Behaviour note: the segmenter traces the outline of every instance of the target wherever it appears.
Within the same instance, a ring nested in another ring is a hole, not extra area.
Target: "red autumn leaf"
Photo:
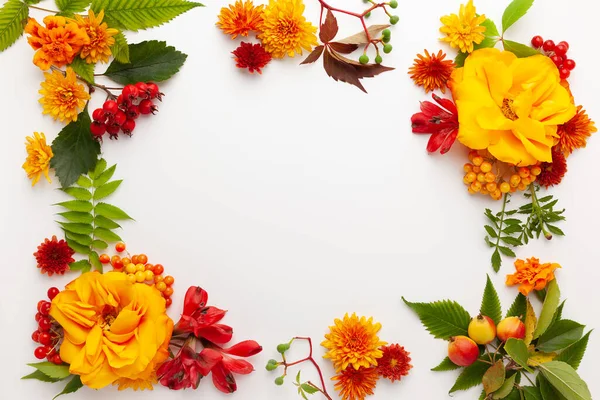
[[[352,65],[356,70],[358,79],[369,77],[374,77],[384,72],[394,70],[394,68],[384,66],[380,64],[361,64],[361,63],[342,56],[332,51],[332,55],[342,62]]]
[[[369,41],[366,34],[364,30],[356,34],[338,41],[342,43],[347,43],[360,45],[367,44]],[[385,25],[370,25],[367,29],[371,38],[375,37],[382,31],[392,25],[387,24]]]
[[[321,25],[319,35],[320,39],[322,43],[328,43],[336,37],[339,28],[338,27],[337,21],[331,10],[328,10],[325,20]]]
[[[344,54],[349,54],[353,52],[358,49],[359,46],[357,44],[347,43],[334,42],[330,42],[329,45],[332,49],[339,53]]]
[[[313,63],[317,61],[320,57],[323,52],[324,48],[324,46],[320,45],[315,48],[308,56],[304,61],[299,64],[302,65]]]
[[[329,49],[324,53],[323,65],[327,74],[336,81],[340,81],[348,83],[357,87],[366,93],[367,93],[360,81],[356,70],[353,65],[352,65],[340,60],[338,55]],[[334,54],[338,56],[337,58]]]

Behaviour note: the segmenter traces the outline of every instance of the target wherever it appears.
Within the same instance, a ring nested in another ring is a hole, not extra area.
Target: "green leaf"
[[[514,246],[521,246],[522,244],[522,243],[519,239],[508,236],[504,236],[499,239],[505,243]]]
[[[498,248],[503,255],[510,257],[516,257],[516,255],[513,250],[507,247],[503,246],[498,246]]]
[[[89,252],[89,248],[80,244],[79,244],[75,241],[67,237],[66,239],[68,246],[78,253],[83,254],[88,254]]]
[[[74,187],[69,187],[62,190],[66,193],[77,200],[87,201],[91,200],[92,196],[91,192],[86,189],[82,188]]]
[[[498,360],[493,366],[489,367],[482,378],[482,382],[484,389],[485,393],[489,395],[489,394],[498,390],[504,384],[506,372],[504,365],[502,360]]]
[[[552,321],[550,325],[551,328],[556,322],[561,320],[564,307],[566,300],[565,300],[561,302],[553,316]],[[538,291],[536,291],[536,293],[541,293]]]
[[[500,300],[497,292],[488,274],[486,284],[480,309],[480,313],[485,316],[489,317],[497,324],[501,321],[502,317],[502,310]]]
[[[496,37],[500,36],[500,34],[493,20],[492,20],[488,18],[480,25],[487,27],[486,28],[485,36],[488,37]]]
[[[96,228],[93,235],[100,239],[104,240],[108,242],[115,242],[123,240],[116,234],[109,230],[102,228]]]
[[[87,8],[91,2],[91,0],[54,0],[59,10],[65,13],[71,14],[84,12]]]
[[[305,383],[304,382],[301,386],[302,390],[307,393],[310,394],[314,394],[318,392],[319,390],[313,386],[309,384]]]
[[[549,353],[556,351],[565,349],[581,339],[585,326],[569,319],[563,319],[550,326],[543,335],[538,338],[537,349],[544,352]]]
[[[516,22],[526,14],[533,4],[534,0],[513,0],[507,7],[503,14],[502,21],[503,33],[509,28]]]
[[[70,269],[70,270],[75,271],[87,272],[91,270],[91,265],[89,261],[85,259],[84,259],[77,261],[69,265]]]
[[[520,293],[519,293],[515,299],[513,303],[507,312],[506,318],[514,316],[521,317],[526,315],[527,305],[527,298]]]
[[[73,201],[68,201],[54,204],[60,206],[67,209],[67,210],[79,212],[84,212],[88,213],[92,211],[93,207],[91,203],[87,201],[75,200],[71,200]]]
[[[518,233],[523,231],[523,228],[519,225],[510,225],[501,231],[504,233],[509,235],[511,234]]]
[[[550,224],[546,224],[547,229],[552,233],[559,236],[565,236],[565,233],[559,228],[555,226]]]
[[[542,396],[539,389],[537,387],[529,386],[522,387],[525,395],[525,400],[543,400]]]
[[[154,81],[163,81],[168,79],[177,73],[186,60],[187,55],[178,51],[173,46],[167,46],[166,42],[152,41],[147,41],[137,44],[129,44],[130,59],[130,63],[126,64],[121,63],[115,60],[109,66],[104,75],[116,82],[123,84],[133,84],[137,82]]]
[[[97,188],[107,183],[112,177],[113,176],[116,169],[116,165],[114,165],[109,168],[95,175],[97,177],[93,179],[93,184],[95,188]]]
[[[439,365],[431,369],[431,371],[439,372],[446,371],[450,371],[458,369],[462,368],[461,367],[455,364],[447,357],[439,364]]]
[[[592,400],[591,394],[586,383],[582,380],[574,369],[567,363],[559,361],[551,361],[551,362],[540,364],[538,367],[543,375],[556,390],[569,400]]]
[[[78,179],[76,183],[80,186],[84,188],[90,188],[92,187],[92,183],[90,179],[86,176],[85,175],[81,175]]]
[[[73,59],[73,62],[68,66],[73,69],[76,74],[80,76],[87,81],[94,84],[94,75],[95,63],[88,63],[83,59],[78,56]]]
[[[71,222],[79,223],[90,224],[93,222],[93,216],[89,213],[85,212],[81,212],[69,211],[70,212],[66,212],[58,213],[58,215]]]
[[[506,379],[501,387],[494,392],[492,396],[492,399],[496,400],[503,399],[510,395],[513,391],[517,374],[513,374],[513,375]]]
[[[402,298],[406,305],[417,313],[422,323],[425,327],[434,337],[442,339],[448,339],[453,336],[468,335],[467,329],[471,319],[467,311],[457,303],[452,301],[447,300],[430,303],[412,303]]]
[[[196,7],[202,6],[202,4],[180,0],[94,0],[90,8],[97,13],[104,9],[105,13],[105,20],[109,26],[125,30],[135,31],[155,27],[168,22],[179,15],[187,11]]]
[[[70,123],[62,129],[51,145],[54,156],[51,160],[50,165],[55,171],[63,188],[68,187],[75,183],[82,174],[85,174],[96,165],[98,155],[100,152],[100,145],[93,137],[90,130],[91,121],[86,107],[83,112],[79,114],[77,121]]]
[[[86,248],[86,250],[85,254],[89,254],[89,246],[90,246],[92,242],[92,238],[90,236],[82,234],[73,233],[65,230],[65,234],[67,238]]]
[[[585,353],[591,332],[590,330],[585,336],[575,343],[567,348],[558,355],[555,361],[561,361],[565,362],[570,365],[576,370],[578,368]]]
[[[113,193],[119,187],[122,182],[122,180],[115,180],[117,181],[112,181],[105,184],[97,188],[94,193],[94,200],[96,201],[104,198],[108,196]]]
[[[59,379],[63,379],[71,375],[69,371],[69,365],[57,365],[53,363],[49,362],[41,362],[37,363],[32,363],[26,364],[40,371],[47,376],[51,378]]]
[[[63,391],[54,397],[53,400],[62,395],[76,392],[77,391],[84,386],[79,375],[74,375],[70,382],[69,381],[63,390]]]
[[[537,379],[538,384],[541,397],[544,400],[565,400],[565,398],[558,392],[555,389],[541,374],[538,374]]]
[[[301,378],[301,370],[299,370],[297,374],[295,379],[297,384],[298,384],[302,383],[300,382]]]
[[[96,215],[94,220],[95,222],[96,227],[109,229],[110,230],[116,229],[121,227],[120,225],[108,218],[104,217],[100,215]]]
[[[505,344],[504,348],[510,357],[517,363],[527,371],[532,372],[531,368],[528,366],[527,361],[529,357],[529,354],[527,346],[523,340],[519,340],[514,338],[510,338]]]
[[[534,339],[536,339],[542,335],[547,330],[550,325],[552,321],[560,301],[560,290],[557,283],[556,278],[555,280],[550,281],[546,289],[546,295],[540,315],[538,319],[538,323],[536,329],[534,333]]]
[[[42,372],[38,370],[35,370],[34,372],[28,375],[22,377],[21,379],[33,379],[45,382],[53,383],[62,380],[57,378],[52,378],[46,375]]]
[[[513,53],[520,58],[524,58],[536,55],[540,55],[539,51],[528,46],[520,43],[504,39],[503,42],[504,50],[509,51]]]
[[[29,15],[29,9],[27,5],[17,0],[8,0],[0,10],[0,52],[5,50],[15,43],[23,33],[24,28],[27,23]]]
[[[481,384],[483,376],[489,368],[489,364],[484,363],[480,361],[476,361],[476,362],[469,366],[465,368],[462,372],[458,377],[455,383],[448,393],[452,393],[461,390],[466,390]]]
[[[488,234],[491,238],[497,238],[498,236],[496,232],[492,227],[488,225],[484,225],[484,227],[486,230]]]
[[[107,168],[107,164],[106,160],[102,159],[98,160],[92,172],[91,168],[88,173],[89,177],[93,180],[97,179],[106,169]]]
[[[491,257],[491,263],[493,268],[495,272],[498,272],[501,266],[502,262],[502,261],[498,248],[496,248],[493,253]]]
[[[101,273],[103,273],[103,267],[101,262],[100,262],[98,253],[94,251],[91,251],[89,255],[89,259],[91,264],[95,269]]]
[[[108,218],[118,220],[128,220],[132,219],[131,217],[118,207],[105,203],[100,202],[96,205],[94,210],[96,215],[102,216]]]
[[[92,224],[72,223],[58,222],[65,231],[77,234],[84,235],[88,235],[92,233],[93,229]]]
[[[111,48],[112,55],[118,62],[126,64],[130,62],[129,55],[129,49],[128,45],[127,40],[123,33],[119,32],[117,35],[113,36],[115,42]]]
[[[101,240],[94,240],[92,243],[92,247],[103,250],[107,248],[108,248],[108,244],[105,242]]]

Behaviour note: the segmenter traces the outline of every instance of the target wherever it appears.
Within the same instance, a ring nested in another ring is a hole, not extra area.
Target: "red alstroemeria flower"
[[[445,154],[451,147],[455,141],[458,134],[459,125],[457,108],[451,100],[442,98],[434,94],[431,96],[441,107],[431,102],[427,101],[421,102],[421,112],[413,115],[411,119],[413,133],[425,134],[430,133],[431,135],[426,148],[428,152],[435,152],[441,148],[440,153]]]
[[[237,385],[235,380],[234,373],[243,375],[247,375],[254,371],[253,365],[247,361],[230,357],[229,355],[233,355],[241,357],[250,357],[262,351],[262,347],[255,341],[249,340],[237,344],[227,349],[221,348],[216,346],[212,348],[205,348],[201,353],[201,355],[206,352],[210,354],[210,359],[216,359],[218,354],[222,357],[214,366],[211,370],[213,383],[216,388],[224,393],[234,393],[237,389]]]
[[[223,358],[220,354],[212,352],[205,353],[203,352],[199,354],[195,352],[195,340],[191,340],[192,344],[188,342],[183,346],[175,358],[164,363],[160,367],[157,372],[157,376],[161,384],[173,390],[177,390],[190,388],[197,389],[202,377],[207,376],[210,372]]]

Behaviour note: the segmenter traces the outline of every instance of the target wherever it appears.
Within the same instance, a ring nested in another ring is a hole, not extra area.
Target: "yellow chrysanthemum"
[[[80,55],[81,58],[86,60],[87,63],[96,63],[100,61],[107,63],[112,53],[110,48],[115,42],[114,36],[120,32],[117,29],[109,28],[107,24],[102,22],[104,17],[104,10],[100,11],[97,16],[90,9],[86,18],[79,15],[75,16],[77,24],[80,28],[86,32],[90,39],[89,44],[83,45]]]
[[[34,132],[34,137],[26,136],[26,150],[28,155],[26,160],[22,167],[26,171],[28,178],[32,180],[32,186],[34,186],[40,179],[43,173],[49,183],[51,182],[49,175],[49,165],[53,155],[51,147],[47,145],[44,133]]]
[[[43,106],[43,114],[47,114],[51,116],[56,120],[69,122],[76,121],[79,113],[85,106],[86,101],[90,99],[90,95],[86,92],[85,87],[77,82],[76,75],[72,68],[68,67],[65,75],[62,71],[55,70],[50,73],[44,73],[45,81],[41,83],[42,89],[38,92],[43,96],[39,101]]]
[[[303,15],[305,8],[302,0],[270,0],[269,4],[265,9],[263,15],[263,23],[260,29],[262,32],[258,37],[262,42],[267,52],[271,53],[274,58],[282,58],[287,55],[293,57],[297,54],[302,54],[302,49],[309,51],[318,44],[316,34],[317,28],[307,21]]]
[[[377,366],[377,359],[382,357],[383,354],[380,348],[388,343],[379,340],[377,334],[381,328],[381,323],[373,323],[373,318],[359,317],[354,313],[349,317],[347,313],[342,320],[338,319],[334,321],[335,325],[330,327],[330,333],[325,335],[325,340],[320,344],[329,350],[324,356],[324,358],[331,359],[337,372],[343,371],[350,365],[357,370],[362,367],[367,368],[373,366]]]
[[[255,6],[251,0],[237,0],[234,4],[221,8],[216,25],[225,33],[230,35],[233,40],[239,35],[247,37],[250,31],[256,31],[258,32],[263,21],[263,13],[264,5]]]
[[[118,386],[118,390],[120,391],[128,389],[132,389],[135,391],[139,390],[143,391],[146,390],[153,390],[153,385],[159,383],[156,374],[156,369],[148,369],[135,379],[131,379],[126,377],[121,378],[114,382],[113,381],[113,385]]]
[[[485,15],[477,16],[475,7],[472,0],[469,0],[469,2],[460,6],[460,10],[458,15],[452,14],[444,16],[440,19],[443,25],[439,30],[447,36],[440,39],[451,44],[451,47],[459,49],[462,53],[469,53],[473,51],[473,44],[479,44],[484,40],[485,36],[486,27],[481,25],[486,19]]]

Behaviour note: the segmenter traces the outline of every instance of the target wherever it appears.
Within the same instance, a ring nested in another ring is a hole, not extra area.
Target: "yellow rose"
[[[94,389],[100,389],[120,379],[148,381],[154,379],[154,372],[158,365],[168,357],[168,344],[172,335],[173,322],[166,314],[165,301],[156,289],[144,284],[134,284],[127,282],[125,274],[114,272],[103,274],[89,271],[70,283],[53,299],[50,314],[64,328],[64,340],[60,349],[60,356],[65,362],[70,364],[70,372],[81,376],[82,383]]]
[[[532,165],[539,161],[552,162],[551,149],[557,138],[557,126],[570,120],[576,113],[576,109],[567,90],[561,86],[558,69],[548,57],[539,55],[518,59],[513,53],[496,49],[481,49],[473,52],[466,60],[464,67],[455,70],[452,77],[451,88],[458,111],[459,119],[459,127],[458,140],[469,148],[478,150],[487,149],[493,156],[502,161],[520,166]]]

